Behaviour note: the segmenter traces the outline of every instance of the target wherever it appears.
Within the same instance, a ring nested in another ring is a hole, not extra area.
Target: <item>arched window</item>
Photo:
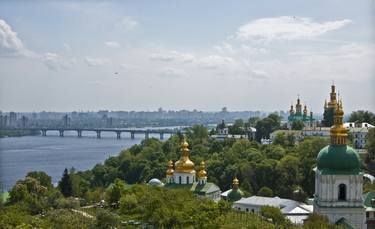
[[[179,177],[179,184],[183,183],[182,182],[182,179],[180,175]]]
[[[189,184],[189,176],[187,176],[186,179],[186,183]]]
[[[345,184],[341,184],[339,185],[338,200],[341,201],[346,201],[346,186]]]

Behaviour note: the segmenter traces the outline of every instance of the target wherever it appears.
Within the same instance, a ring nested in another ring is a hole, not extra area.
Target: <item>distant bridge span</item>
[[[159,134],[161,140],[163,140],[165,134],[168,134],[172,136],[177,133],[179,132],[184,133],[184,131],[180,129],[147,129],[143,130],[139,129],[117,128],[69,128],[71,127],[66,128],[62,128],[56,127],[58,128],[25,128],[22,130],[34,130],[42,132],[42,136],[47,136],[47,132],[50,131],[58,131],[60,137],[63,137],[65,131],[76,131],[78,137],[82,137],[82,132],[88,132],[86,131],[96,132],[97,138],[101,138],[101,133],[104,132],[112,132],[116,133],[117,139],[121,139],[121,133],[125,132],[130,133],[131,140],[135,138],[135,134],[144,134],[146,139],[148,139],[150,134]]]

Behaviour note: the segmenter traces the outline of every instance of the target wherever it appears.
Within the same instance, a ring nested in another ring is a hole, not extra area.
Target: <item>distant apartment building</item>
[[[370,128],[374,128],[374,126],[368,123],[362,123],[346,122],[348,123],[344,123],[344,127],[348,129],[351,134],[353,138],[352,140],[353,146],[356,149],[365,149],[367,142],[367,138],[368,132]]]
[[[9,115],[9,125],[7,126],[12,127],[16,127],[17,125],[17,114],[14,112],[10,112]]]

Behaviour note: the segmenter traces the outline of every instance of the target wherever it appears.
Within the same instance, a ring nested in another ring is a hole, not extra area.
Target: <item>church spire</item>
[[[336,108],[334,114],[334,121],[333,126],[332,126],[330,131],[331,135],[331,145],[346,145],[347,137],[348,136],[346,128],[343,125],[343,115],[344,115],[342,102],[341,100],[336,104]]]
[[[336,96],[335,85],[333,85],[335,84],[331,85],[330,102],[328,104],[329,107],[334,108],[337,106],[337,101]]]

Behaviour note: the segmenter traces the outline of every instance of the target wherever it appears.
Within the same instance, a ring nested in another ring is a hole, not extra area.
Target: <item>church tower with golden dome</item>
[[[333,124],[330,131],[330,137],[331,143],[320,151],[317,158],[317,165],[315,179],[314,212],[327,217],[331,223],[347,223],[355,228],[362,229],[366,228],[365,221],[365,209],[363,203],[363,180],[362,163],[358,152],[346,145],[348,133],[343,124],[343,106],[341,101],[336,101],[335,95],[328,106],[335,106],[333,120]]]

